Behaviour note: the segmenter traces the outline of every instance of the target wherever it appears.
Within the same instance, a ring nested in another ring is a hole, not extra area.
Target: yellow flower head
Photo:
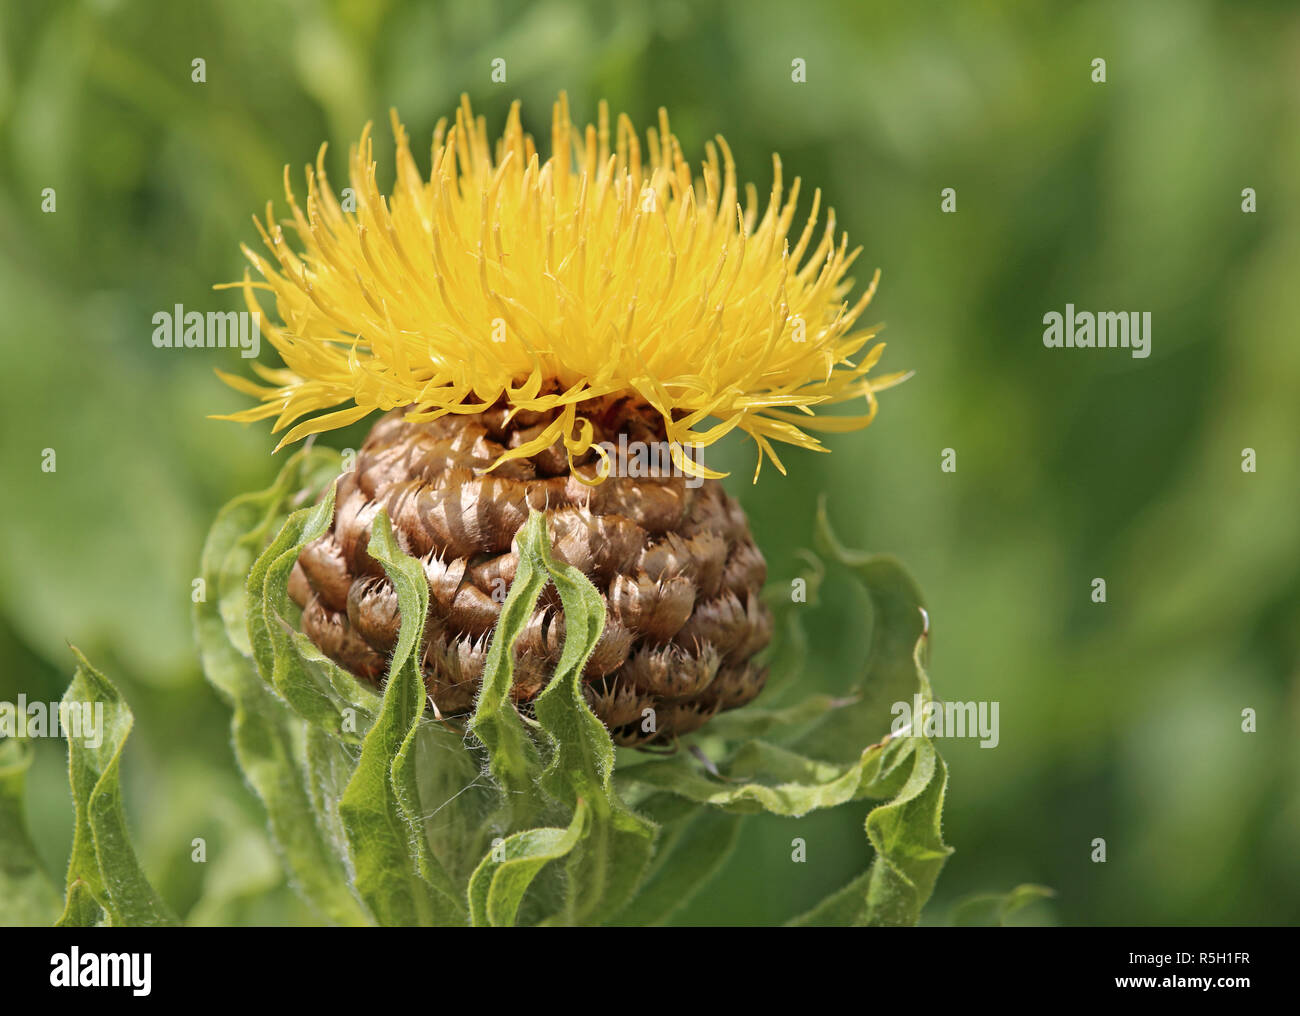
[[[499,461],[533,455],[561,440],[572,462],[592,449],[592,426],[583,416],[584,403],[612,395],[634,395],[662,416],[667,439],[676,446],[706,446],[738,427],[784,472],[773,441],[825,451],[810,431],[845,431],[869,425],[876,411],[875,392],[902,380],[903,375],[867,378],[884,347],[877,343],[856,363],[852,361],[879,329],[853,327],[873,295],[879,272],[852,306],[847,271],[859,252],[836,240],[834,211],[814,244],[821,192],[814,193],[811,215],[792,245],[789,233],[801,184],[797,178],[784,200],[780,159],[774,156],[774,187],[762,215],[752,184],[741,207],[732,156],[723,138],[707,145],[701,175],[693,176],[663,110],[643,149],[626,115],[612,129],[604,102],[595,125],[575,128],[563,93],[553,108],[551,155],[542,162],[514,104],[495,152],[465,97],[452,125],[437,124],[428,179],[421,177],[395,111],[396,183],[388,198],[378,190],[369,124],[350,154],[350,201],[344,209],[325,176],[323,145],[314,171],[308,166],[305,215],[284,176],[295,246],[268,212],[257,225],[271,257],[243,250],[264,281],[241,282],[249,311],[260,311],[254,290],[270,290],[280,322],[263,325],[285,368],[253,367],[266,386],[218,371],[232,387],[261,399],[261,405],[221,418],[248,421],[274,417],[286,443],[405,405],[412,421],[483,411],[502,400],[514,410],[554,411],[554,422],[535,440],[507,452]],[[865,412],[851,417],[815,416],[813,407],[862,398]],[[679,465],[694,476],[719,476],[684,455]]]

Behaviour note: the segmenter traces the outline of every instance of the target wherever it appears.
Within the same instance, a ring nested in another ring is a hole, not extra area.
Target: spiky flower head
[[[694,176],[662,110],[643,147],[626,115],[613,125],[603,102],[595,125],[575,128],[563,93],[553,108],[551,155],[543,161],[522,126],[517,102],[495,147],[464,97],[452,126],[440,121],[433,136],[431,173],[422,178],[395,112],[396,182],[389,197],[379,191],[369,126],[350,156],[350,199],[342,204],[325,176],[325,147],[306,174],[306,212],[294,197],[286,166],[285,188],[296,245],[268,211],[258,226],[271,256],[244,249],[262,282],[245,275],[242,286],[250,311],[260,311],[255,290],[273,292],[280,322],[263,326],[285,367],[253,366],[266,385],[222,372],[223,379],[262,404],[222,418],[246,421],[274,418],[284,444],[402,406],[413,423],[498,408],[544,414],[549,422],[532,440],[504,452],[489,468],[562,444],[572,465],[602,451],[584,409],[611,397],[630,397],[660,416],[677,465],[691,476],[718,477],[679,448],[707,446],[738,427],[784,472],[773,442],[825,451],[812,432],[848,431],[872,422],[878,392],[904,375],[868,376],[884,347],[879,343],[853,362],[879,329],[855,326],[874,292],[878,275],[853,303],[847,272],[858,254],[836,230],[833,209],[819,234],[820,190],[797,237],[791,234],[801,182],[785,193],[778,156],[770,198],[763,209],[751,184],[742,207],[731,151],[721,137],[708,144],[701,174]],[[851,416],[817,416],[816,408],[862,399],[863,411]]]

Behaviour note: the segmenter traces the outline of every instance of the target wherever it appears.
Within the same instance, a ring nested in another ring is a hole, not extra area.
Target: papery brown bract
[[[514,577],[519,554],[515,536],[533,508],[544,513],[554,557],[579,569],[593,582],[607,605],[604,631],[584,671],[587,700],[620,745],[660,743],[698,728],[717,712],[745,704],[761,691],[766,671],[753,660],[771,638],[771,614],[759,596],[767,571],[743,512],[717,481],[669,475],[636,478],[612,475],[596,486],[584,481],[601,466],[594,452],[572,470],[562,449],[554,446],[486,471],[506,449],[520,446],[548,422],[545,414],[496,411],[411,424],[398,409],[378,421],[357,457],[355,468],[337,480],[335,517],[330,532],[304,548],[290,581],[290,594],[303,609],[302,628],[330,658],[365,680],[379,683],[401,627],[393,585],[367,551],[368,533],[380,508],[386,508],[403,551],[421,560],[431,590],[422,661],[426,687],[436,712],[451,717],[471,710],[505,591]],[[564,618],[553,595],[544,596],[515,647],[514,699],[524,710],[545,686],[563,647]],[[655,416],[633,400],[621,399],[588,408],[601,440],[629,434],[655,439]]]

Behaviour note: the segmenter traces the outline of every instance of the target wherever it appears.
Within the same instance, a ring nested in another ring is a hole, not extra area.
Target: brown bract
[[[743,512],[717,481],[668,475],[636,477],[615,474],[593,487],[572,474],[562,443],[486,471],[507,449],[519,447],[546,428],[552,414],[497,409],[409,424],[398,409],[378,421],[358,455],[354,469],[337,480],[335,517],[329,532],[304,548],[290,578],[290,595],[303,608],[302,629],[336,663],[376,685],[381,682],[401,624],[395,590],[377,561],[366,552],[370,528],[381,507],[387,510],[401,549],[421,561],[431,590],[422,659],[425,683],[433,707],[443,718],[466,714],[473,708],[490,640],[519,557],[514,537],[533,509],[544,512],[554,556],[584,572],[607,604],[604,630],[584,672],[587,701],[620,745],[664,743],[700,727],[717,712],[743,705],[759,694],[766,675],[753,658],[771,639],[771,614],[759,596],[767,571]],[[548,586],[515,646],[513,697],[524,712],[552,675],[563,644],[565,620],[553,587]],[[582,409],[595,428],[595,441],[663,441],[656,415],[632,399],[608,399]],[[593,454],[573,466],[589,477],[597,474],[601,461]]]

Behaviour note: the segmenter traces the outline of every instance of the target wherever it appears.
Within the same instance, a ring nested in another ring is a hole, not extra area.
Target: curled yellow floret
[[[845,431],[869,425],[876,411],[875,393],[905,376],[867,377],[885,347],[878,343],[853,362],[879,328],[854,329],[874,292],[879,272],[852,305],[847,271],[859,252],[836,234],[833,209],[818,237],[819,190],[801,232],[790,236],[801,181],[784,194],[778,156],[770,199],[762,210],[751,184],[741,205],[732,155],[722,137],[707,145],[702,172],[694,176],[662,110],[643,147],[626,115],[612,125],[604,102],[595,125],[576,128],[562,94],[553,109],[551,156],[541,160],[514,104],[495,150],[464,97],[451,127],[440,121],[433,137],[431,173],[422,178],[395,111],[396,180],[390,197],[379,192],[369,124],[350,154],[350,186],[339,198],[325,176],[325,147],[306,173],[306,213],[294,197],[286,166],[284,187],[292,219],[256,221],[270,257],[243,248],[261,281],[246,272],[241,286],[250,311],[261,312],[255,290],[273,292],[278,320],[262,326],[286,366],[276,369],[253,364],[264,385],[219,371],[223,380],[262,403],[222,418],[249,421],[273,418],[284,444],[404,405],[413,421],[482,411],[503,400],[515,410],[555,411],[554,422],[535,440],[507,452],[499,461],[532,455],[562,440],[572,460],[590,450],[592,427],[583,417],[583,403],[620,393],[638,397],[661,415],[669,442],[705,447],[738,427],[783,471],[772,442],[825,451],[811,431]],[[864,399],[864,412],[854,416],[815,416],[814,407]],[[686,456],[682,467],[694,475],[719,476]]]

